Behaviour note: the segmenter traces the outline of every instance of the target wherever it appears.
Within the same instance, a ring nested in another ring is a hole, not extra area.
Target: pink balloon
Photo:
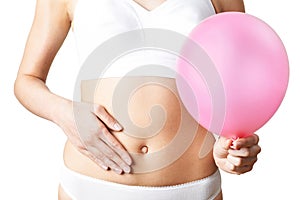
[[[194,28],[188,37],[193,41],[183,47],[181,57],[177,64],[178,75],[176,81],[179,94],[186,108],[193,117],[203,126],[210,131],[229,138],[245,137],[253,133],[264,125],[274,114],[279,107],[284,97],[287,88],[289,76],[289,67],[287,54],[284,46],[280,38],[270,26],[258,18],[248,14],[237,12],[226,12],[209,17]],[[189,59],[196,59],[198,54],[200,62],[189,62]],[[200,46],[198,50],[192,46],[192,42]],[[206,52],[207,58],[204,55],[202,51]]]

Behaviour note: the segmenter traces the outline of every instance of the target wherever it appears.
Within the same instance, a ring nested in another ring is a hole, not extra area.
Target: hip
[[[145,153],[137,153],[132,151],[132,149],[140,149],[131,143],[129,144],[130,148],[126,147],[126,141],[119,140],[128,150],[133,160],[132,171],[130,174],[123,174],[119,175],[110,170],[104,170],[86,156],[82,154],[67,140],[64,151],[64,162],[67,167],[81,174],[98,179],[118,183],[129,185],[160,186],[167,186],[179,184],[201,179],[210,175],[217,170],[213,157],[213,151],[214,137],[203,129],[200,129],[196,134],[190,143],[183,141],[181,142],[188,146],[176,146],[170,147],[170,150],[160,149],[156,151]]]

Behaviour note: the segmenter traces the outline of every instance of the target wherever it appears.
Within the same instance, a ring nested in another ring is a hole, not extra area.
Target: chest
[[[142,7],[146,10],[150,12],[157,8],[164,3],[167,3],[165,2],[169,0],[151,0],[153,1],[145,0],[130,0],[134,3],[136,3]]]
[[[75,31],[81,28],[91,30],[89,29],[105,28],[107,30],[112,27],[135,28],[151,27],[173,29],[183,29],[187,26],[192,26],[198,23],[203,19],[215,13],[210,0],[156,0],[152,1],[142,0],[78,0],[73,15],[74,15],[73,22]]]
[[[80,60],[84,60],[87,55],[100,44],[118,34],[137,29],[150,28],[165,29],[177,32],[184,35],[188,35],[191,30],[204,19],[216,13],[210,0],[156,0],[152,1],[142,0],[78,0],[74,11],[73,26],[73,31],[76,37],[77,46],[79,50]]]

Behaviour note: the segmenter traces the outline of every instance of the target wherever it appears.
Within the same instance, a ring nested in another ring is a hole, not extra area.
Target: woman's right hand
[[[36,4],[35,17],[27,40],[26,45],[14,87],[15,94],[19,101],[31,112],[39,116],[54,122],[61,127],[73,145],[82,153],[90,158],[105,169],[111,168],[119,174],[123,171],[129,173],[130,169],[131,160],[128,153],[110,132],[109,128],[120,132],[120,128],[114,126],[116,122],[106,111],[102,106],[97,106],[81,103],[74,103],[74,107],[72,102],[50,92],[45,83],[47,78],[48,73],[54,58],[64,41],[67,35],[70,30],[71,22],[69,10],[70,5],[64,1],[38,0]],[[73,107],[75,112],[80,113],[77,115],[73,115]]]
[[[122,129],[121,125],[109,114],[103,106],[99,105],[76,102],[71,102],[68,107],[68,111],[64,110],[65,114],[63,118],[58,124],[63,130],[72,144],[83,154],[88,157],[105,170],[111,169],[118,174],[123,174],[121,172],[130,173],[132,161],[129,154],[115,137],[110,132],[110,130],[121,131]]]

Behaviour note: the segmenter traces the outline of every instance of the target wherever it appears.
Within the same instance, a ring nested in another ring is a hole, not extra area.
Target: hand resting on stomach
[[[188,114],[179,98],[176,88],[175,79],[160,77],[124,77],[120,78],[107,78],[96,80],[88,80],[82,81],[81,88],[81,98],[82,102],[102,105],[110,115],[114,117],[124,128],[120,131],[116,131],[110,130],[111,133],[129,153],[132,159],[131,172],[119,175],[110,170],[104,170],[89,158],[77,151],[70,141],[67,141],[64,153],[64,159],[66,166],[73,170],[85,175],[104,180],[131,185],[148,185],[157,186],[178,184],[203,178],[214,173],[217,168],[214,162],[212,154],[212,150],[214,142],[214,137],[202,127]]]

